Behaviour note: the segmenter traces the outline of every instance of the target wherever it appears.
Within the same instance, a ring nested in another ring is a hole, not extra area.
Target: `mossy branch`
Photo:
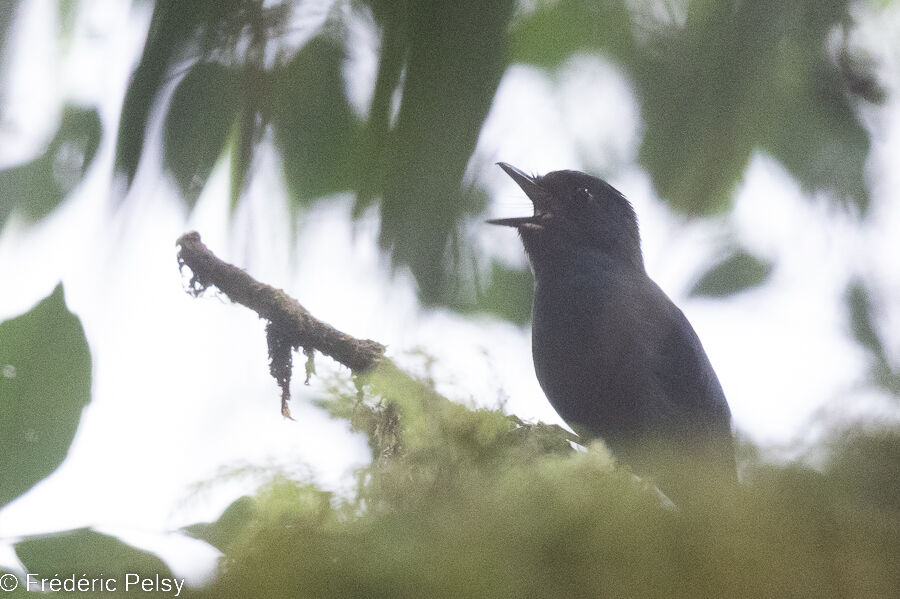
[[[189,267],[192,273],[188,291],[196,297],[213,285],[232,301],[251,309],[268,322],[266,329],[270,366],[270,372],[281,388],[281,410],[284,417],[290,418],[289,402],[292,367],[292,351],[302,348],[307,355],[307,378],[312,371],[311,358],[315,350],[348,367],[356,375],[371,372],[379,365],[393,372],[399,372],[384,356],[385,345],[372,340],[355,338],[317,319],[296,300],[283,291],[258,281],[243,270],[218,258],[201,240],[199,233],[192,232],[182,235],[176,242],[179,268]]]
[[[373,340],[355,338],[317,319],[296,300],[283,291],[256,280],[243,270],[218,258],[202,242],[198,232],[183,234],[176,242],[178,249],[177,257],[180,269],[187,265],[192,272],[190,284],[192,294],[198,295],[210,286],[214,286],[232,301],[247,307],[272,324],[283,341],[296,348],[301,347],[307,350],[315,350],[334,359],[358,374],[370,370],[384,357],[385,346]]]
[[[385,357],[385,346],[377,341],[356,338],[317,319],[296,300],[283,291],[259,281],[243,270],[218,258],[201,240],[198,232],[188,232],[176,241],[179,268],[188,267],[192,274],[189,283],[189,292],[196,297],[213,285],[232,301],[251,309],[268,322],[266,329],[270,362],[270,371],[282,390],[282,413],[289,418],[288,405],[292,363],[291,351],[301,348],[309,355],[317,351],[350,368],[354,375],[366,375],[366,382],[378,386],[378,381],[390,380],[392,391],[401,386],[405,393],[389,395],[434,396],[434,392],[404,372]]]
[[[406,422],[419,422],[417,429],[426,430],[420,423],[429,422],[435,427],[450,413],[467,414],[467,409],[446,399],[435,391],[432,386],[411,376],[385,356],[385,346],[377,341],[355,338],[315,318],[296,300],[283,291],[258,281],[241,269],[218,258],[202,242],[198,232],[189,232],[177,240],[179,268],[188,267],[192,273],[188,291],[196,297],[213,285],[232,301],[251,309],[268,322],[266,329],[271,373],[281,387],[281,414],[289,418],[290,381],[293,361],[292,352],[301,348],[307,354],[306,377],[313,372],[309,359],[313,351],[319,351],[351,369],[360,392],[364,384],[380,399],[375,406],[362,411],[368,416],[357,415],[354,426],[368,433],[376,456],[383,457],[395,454],[404,442],[399,434],[396,409],[400,409]],[[542,447],[541,451],[570,451],[569,442],[578,438],[556,425],[528,424],[513,416],[502,416],[502,428],[509,430],[518,443],[528,443]],[[406,443],[416,443],[414,439],[405,439]],[[341,410],[336,404],[332,409]]]

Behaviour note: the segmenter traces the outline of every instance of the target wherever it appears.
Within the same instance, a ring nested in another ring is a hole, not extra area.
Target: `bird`
[[[534,177],[505,162],[497,163],[533,202],[533,216],[491,219],[488,223],[517,229],[535,277],[532,315],[532,355],[538,382],[556,412],[582,439],[602,441],[617,459],[629,465],[634,473],[652,480],[667,496],[678,495],[697,474],[716,474],[729,484],[737,481],[730,409],[719,381],[698,336],[685,316],[645,271],[636,211],[623,194],[606,181],[579,171],[561,170]]]

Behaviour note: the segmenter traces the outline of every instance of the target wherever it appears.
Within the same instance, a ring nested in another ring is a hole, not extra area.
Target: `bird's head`
[[[558,259],[579,248],[598,250],[643,271],[643,266],[637,220],[633,207],[620,192],[603,180],[578,171],[566,170],[554,171],[541,176],[531,176],[508,164],[500,162],[499,166],[518,184],[533,203],[535,213],[531,216],[488,220],[488,223],[517,228],[533,265],[540,261]]]

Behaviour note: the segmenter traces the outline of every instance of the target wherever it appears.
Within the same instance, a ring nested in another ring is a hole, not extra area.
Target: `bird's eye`
[[[593,195],[588,188],[584,187],[576,189],[574,196],[579,202],[587,204],[593,201]]]

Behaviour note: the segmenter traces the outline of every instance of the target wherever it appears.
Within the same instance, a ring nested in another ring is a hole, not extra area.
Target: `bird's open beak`
[[[535,182],[533,177],[528,175],[519,169],[507,163],[499,162],[496,164],[501,167],[520,187],[533,202],[547,193]]]
[[[499,162],[496,164],[501,167],[520,187],[525,193],[528,198],[537,206],[540,201],[546,196],[546,191],[535,182],[533,177],[528,175],[519,169],[507,163]],[[486,221],[487,223],[504,226],[518,227],[522,225],[533,224],[539,224],[538,216],[537,212],[534,216],[492,219]]]

